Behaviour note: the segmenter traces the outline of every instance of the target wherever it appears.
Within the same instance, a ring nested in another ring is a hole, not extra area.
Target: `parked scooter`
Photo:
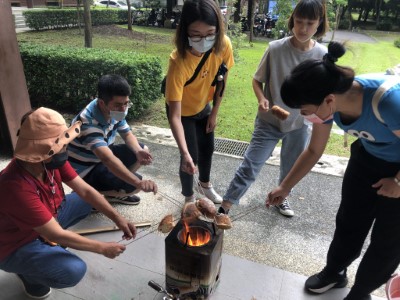
[[[148,17],[147,22],[147,26],[157,26],[157,16],[155,10],[156,9],[152,9]]]
[[[141,11],[140,9],[133,11],[132,16],[132,24],[135,25],[139,25],[143,26],[146,25],[148,16],[145,11]]]
[[[265,20],[264,33],[267,38],[273,38],[273,32],[272,30],[274,26],[272,19],[270,16],[271,15],[267,15]]]
[[[171,15],[171,27],[172,29],[176,29],[176,28],[179,24],[181,12],[179,11],[173,11]]]
[[[254,21],[253,28],[253,32],[254,36],[259,36],[264,35],[264,18],[263,18],[259,16],[255,16]]]
[[[157,13],[156,14],[156,18],[157,26],[160,27],[164,27],[164,23],[166,18],[165,15],[165,9],[159,9]]]
[[[241,24],[242,32],[245,32],[249,30],[248,25],[248,21],[246,17],[244,16],[242,16],[240,20]]]

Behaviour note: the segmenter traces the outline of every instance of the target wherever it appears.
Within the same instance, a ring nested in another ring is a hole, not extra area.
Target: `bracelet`
[[[400,185],[400,180],[396,177],[394,177],[394,181],[399,187]]]

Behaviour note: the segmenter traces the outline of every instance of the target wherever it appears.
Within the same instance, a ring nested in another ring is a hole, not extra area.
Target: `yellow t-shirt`
[[[199,72],[195,80],[188,85],[184,86],[187,81],[193,76],[194,72],[202,58],[194,55],[188,50],[185,58],[178,57],[176,49],[171,53],[169,61],[169,67],[167,75],[165,96],[167,101],[181,101],[181,112],[182,116],[192,116],[203,110],[207,103],[212,101],[215,89],[211,85],[221,64],[224,62],[229,70],[234,64],[233,52],[231,42],[228,36],[224,36],[224,46],[217,56],[213,50]]]

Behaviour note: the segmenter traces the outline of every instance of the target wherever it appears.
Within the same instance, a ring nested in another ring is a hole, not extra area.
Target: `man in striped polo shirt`
[[[152,157],[147,146],[138,142],[125,118],[131,105],[129,98],[132,90],[125,78],[119,75],[103,75],[98,82],[98,98],[92,100],[71,122],[82,121],[81,134],[68,145],[68,158],[72,166],[85,181],[103,194],[110,202],[136,205],[140,203],[140,198],[134,194],[140,191],[149,192],[157,192],[157,185],[151,180],[144,180],[136,172],[141,165],[149,165],[152,161]],[[114,144],[117,132],[125,142],[122,144]]]

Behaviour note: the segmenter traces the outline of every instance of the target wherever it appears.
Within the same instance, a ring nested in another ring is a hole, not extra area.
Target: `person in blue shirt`
[[[81,135],[73,140],[68,146],[68,159],[74,169],[86,182],[104,195],[110,203],[119,203],[131,205],[138,205],[141,199],[134,194],[140,191],[157,193],[157,185],[151,180],[144,180],[136,171],[143,165],[149,165],[152,161],[152,157],[147,146],[138,142],[125,118],[132,104],[129,98],[131,91],[130,85],[124,77],[114,74],[101,76],[98,83],[98,97],[90,102],[72,121],[73,124],[78,121],[82,122]],[[124,143],[114,144],[117,133],[123,138]]]
[[[371,229],[371,240],[357,270],[354,284],[344,300],[364,300],[371,299],[371,293],[385,283],[392,275],[400,263],[400,86],[400,77],[379,75],[356,76],[351,68],[339,66],[334,63],[346,52],[343,45],[332,41],[328,47],[328,52],[322,60],[307,60],[295,67],[282,84],[281,95],[285,104],[293,108],[299,108],[304,117],[313,123],[312,134],[310,144],[300,156],[291,170],[279,186],[269,193],[266,200],[266,206],[278,205],[284,200],[294,186],[308,173],[324,152],[330,133],[333,121],[346,132],[358,138],[351,146],[351,154],[343,180],[341,202],[336,217],[336,229],[328,252],[326,265],[321,272],[308,278],[305,283],[306,290],[316,293],[322,293],[332,288],[339,288],[347,286],[346,268],[359,257],[366,238]]]

